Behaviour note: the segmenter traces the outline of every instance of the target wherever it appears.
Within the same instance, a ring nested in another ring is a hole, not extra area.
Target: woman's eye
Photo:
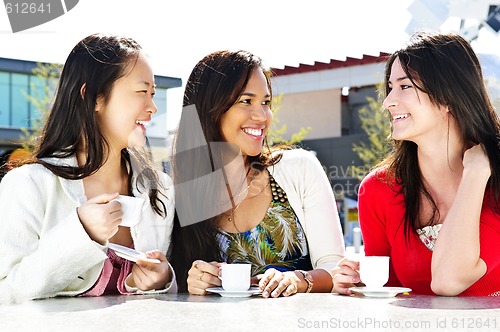
[[[401,85],[401,89],[404,90],[411,88],[411,85]]]
[[[271,100],[267,100],[262,103],[264,105],[270,105],[271,104]]]
[[[241,102],[239,103],[250,104],[251,104],[251,100],[249,99],[244,99],[239,101]]]

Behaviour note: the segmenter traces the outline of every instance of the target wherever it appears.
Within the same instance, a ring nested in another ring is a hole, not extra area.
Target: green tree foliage
[[[389,138],[391,132],[389,115],[388,112],[382,110],[382,106],[380,102],[368,96],[368,106],[359,110],[359,115],[361,122],[361,127],[367,135],[369,143],[368,144],[362,141],[359,144],[353,143],[353,151],[357,153],[363,164],[362,166],[351,166],[351,172],[354,174],[361,180],[367,173],[370,170],[388,156],[392,148],[391,142]]]
[[[269,144],[273,145],[276,144],[280,144],[293,145],[298,143],[302,141],[312,129],[309,125],[307,128],[302,127],[297,133],[292,134],[290,139],[288,140],[283,137],[287,132],[287,128],[286,124],[280,125],[280,121],[277,115],[281,107],[280,106],[283,96],[282,94],[273,98],[273,124],[268,132],[268,136]]]
[[[30,121],[30,128],[22,128],[23,135],[22,138],[23,143],[22,147],[30,152],[34,149],[36,140],[39,136],[44,125],[46,119],[50,110],[52,100],[62,68],[62,65],[56,64],[51,64],[37,63],[37,66],[31,71],[35,75],[32,79],[30,85],[30,92],[24,92],[26,98],[35,107],[35,116]]]

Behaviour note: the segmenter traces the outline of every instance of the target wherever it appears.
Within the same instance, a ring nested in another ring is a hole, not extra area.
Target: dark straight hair
[[[388,83],[393,62],[398,59],[406,75],[417,89],[427,94],[433,104],[446,106],[458,125],[462,141],[468,146],[482,144],[490,161],[491,175],[487,185],[490,195],[489,203],[496,213],[500,213],[499,203],[500,185],[500,125],[499,118],[490,101],[484,81],[480,63],[470,44],[458,34],[447,33],[418,32],[412,36],[407,44],[389,57],[385,69],[385,96],[389,94],[390,88]],[[418,164],[417,145],[409,141],[394,141],[393,153],[380,165],[387,167],[387,176],[400,182],[406,208],[404,224],[405,232],[408,236],[419,228],[419,218],[422,194],[431,203],[433,212],[428,224],[432,225],[440,218],[436,203],[424,185]]]
[[[141,51],[140,45],[133,39],[114,35],[94,34],[81,40],[70,53],[63,67],[56,92],[54,101],[34,153],[34,157],[27,162],[35,162],[41,164],[58,176],[71,180],[82,179],[94,173],[102,167],[106,160],[109,150],[109,145],[100,129],[95,116],[95,108],[98,98],[102,98],[105,103],[109,101],[114,82],[125,76],[133,69]],[[150,159],[147,153],[138,148],[122,149],[122,159],[129,165],[133,163],[141,166],[141,171],[137,176],[137,189],[151,187],[149,194],[151,204],[156,213],[166,216],[166,208],[158,196],[162,192],[158,191],[159,182],[157,174],[153,171]],[[85,164],[77,167],[52,164],[44,158],[66,158],[77,154],[77,152],[85,152],[86,156]]]

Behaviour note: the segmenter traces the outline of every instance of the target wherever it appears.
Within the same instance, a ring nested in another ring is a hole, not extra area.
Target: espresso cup
[[[221,275],[222,285],[223,289],[227,291],[246,291],[250,288],[251,270],[251,264],[234,263],[230,264],[224,264],[220,266],[221,271]]]
[[[368,287],[383,287],[387,283],[389,275],[389,256],[364,256],[360,258],[360,265],[359,270],[361,282],[362,282]]]
[[[120,224],[121,226],[130,227],[134,226],[141,220],[141,216],[145,205],[145,199],[131,196],[119,195],[116,200],[119,201],[122,206],[122,210],[123,214],[122,221]]]

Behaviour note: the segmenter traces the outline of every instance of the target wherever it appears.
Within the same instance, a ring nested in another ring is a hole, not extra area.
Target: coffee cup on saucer
[[[359,261],[360,265],[359,270],[361,282],[365,284],[366,287],[381,288],[387,283],[389,276],[389,256],[362,256]]]
[[[226,291],[232,291],[241,292],[246,291],[250,289],[251,269],[251,264],[235,263],[229,264],[224,264],[220,266],[221,272],[222,288]]]

